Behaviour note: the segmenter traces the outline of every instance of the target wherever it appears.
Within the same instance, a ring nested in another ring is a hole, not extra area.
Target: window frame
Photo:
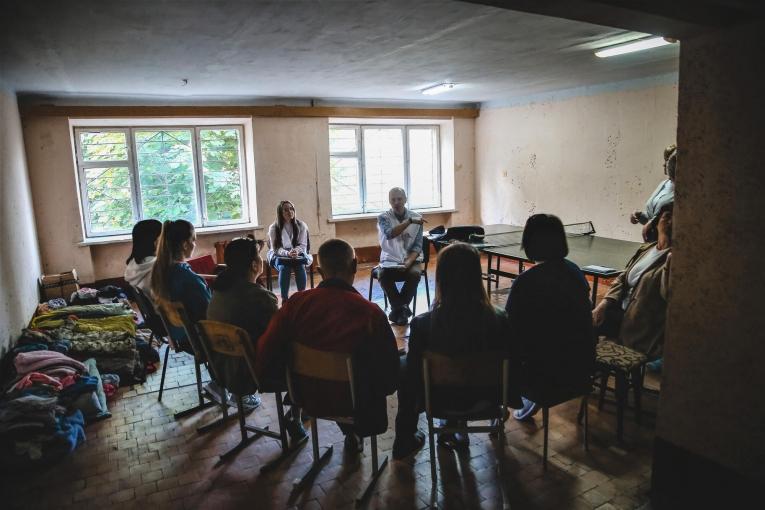
[[[441,133],[439,124],[368,124],[333,122],[328,125],[330,130],[335,127],[347,129],[352,128],[356,131],[357,152],[332,152],[330,147],[329,155],[330,161],[334,157],[356,157],[357,161],[359,189],[359,198],[362,210],[354,212],[336,213],[331,206],[332,218],[339,219],[346,217],[379,213],[385,210],[370,210],[367,205],[366,170],[364,139],[364,130],[369,129],[397,129],[401,132],[404,170],[404,188],[409,198],[411,185],[409,134],[410,129],[429,129],[435,132],[436,148],[435,153],[436,157],[437,177],[436,189],[438,193],[438,204],[422,207],[410,207],[415,210],[429,210],[443,208],[443,186],[441,156]],[[332,194],[330,189],[330,197],[332,202]]]
[[[211,228],[251,224],[252,215],[249,204],[249,170],[247,164],[245,140],[246,134],[245,125],[225,123],[215,124],[154,124],[108,125],[73,125],[73,145],[85,240],[100,239],[129,235],[132,229],[94,232],[91,223],[90,204],[87,193],[87,179],[85,173],[86,169],[107,166],[128,166],[133,223],[143,220],[140,175],[137,162],[135,131],[187,130],[191,132],[191,153],[193,158],[194,198],[198,213],[198,223],[194,228]],[[201,130],[232,129],[237,130],[239,138],[238,151],[242,217],[238,220],[209,220],[207,216],[207,203],[204,188],[204,174],[201,145],[199,142]],[[84,132],[122,132],[126,134],[127,160],[84,161],[80,135]]]

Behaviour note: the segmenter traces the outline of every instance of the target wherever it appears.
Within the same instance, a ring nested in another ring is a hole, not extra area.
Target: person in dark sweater
[[[417,429],[417,423],[424,406],[422,366],[423,353],[428,350],[450,355],[492,351],[504,351],[511,361],[515,358],[512,343],[508,341],[508,325],[505,313],[491,304],[483,285],[479,254],[475,248],[465,243],[453,243],[439,252],[436,273],[436,285],[435,298],[432,310],[418,316],[412,320],[406,364],[399,389],[399,407],[396,419],[396,435],[393,447],[393,458],[398,459],[406,457],[419,449],[424,443],[424,434]],[[474,392],[456,390],[449,397],[449,407],[469,409],[475,402]],[[438,438],[441,444],[454,447],[466,446],[468,437],[455,435],[444,435]],[[511,391],[511,398],[520,405],[518,397]]]
[[[521,366],[521,384],[524,406],[512,413],[517,420],[529,419],[539,409],[534,400],[547,400],[567,391],[580,382],[588,380],[595,359],[595,338],[592,325],[589,286],[581,270],[565,258],[568,252],[564,228],[559,218],[546,214],[537,214],[528,218],[522,235],[522,247],[535,266],[520,274],[513,282],[506,305],[510,328],[509,337],[518,344]]]
[[[263,269],[263,260],[260,254],[264,243],[248,237],[233,239],[225,246],[224,257],[226,268],[217,278],[213,286],[213,295],[207,310],[207,319],[231,324],[246,330],[254,346],[267,327],[271,319],[277,310],[277,299],[275,295],[258,284],[257,280]],[[211,360],[225,387],[236,394],[245,395],[245,403],[251,407],[255,407],[260,403],[260,399],[255,393],[258,389],[253,380],[246,362],[243,358],[234,358],[218,353],[214,353]],[[298,440],[307,435],[300,420],[300,410],[293,406],[289,415],[287,430],[293,440]]]

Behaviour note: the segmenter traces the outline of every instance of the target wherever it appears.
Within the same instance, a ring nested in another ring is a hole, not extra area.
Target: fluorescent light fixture
[[[662,37],[654,37],[611,47],[596,52],[595,55],[602,58],[650,49],[670,44],[672,44]]]
[[[455,83],[445,82],[446,83],[441,83],[421,90],[422,94],[429,95],[433,95],[441,93],[446,92],[454,88],[456,85]]]

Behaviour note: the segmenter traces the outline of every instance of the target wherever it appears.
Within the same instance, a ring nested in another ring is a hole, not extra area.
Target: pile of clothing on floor
[[[94,358],[103,371],[119,375],[124,385],[144,382],[148,366],[150,371],[156,369],[156,364],[159,360],[158,350],[151,342],[150,333],[137,329],[135,313],[119,287],[108,286],[100,290],[84,288],[73,294],[72,301],[82,304],[61,306],[61,299],[52,300],[39,306],[36,316],[32,319],[31,328],[39,334],[47,335],[52,342],[58,342],[63,352],[76,359]]]
[[[15,470],[49,464],[72,452],[85,438],[84,426],[88,423],[110,417],[104,382],[119,385],[119,377],[114,374],[101,375],[93,358],[80,362],[61,352],[65,343],[57,341],[48,344],[38,333],[26,331],[19,342],[3,359],[3,379],[0,388],[0,469]]]

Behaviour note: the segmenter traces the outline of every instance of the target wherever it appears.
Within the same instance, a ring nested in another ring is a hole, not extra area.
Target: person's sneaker
[[[648,371],[656,373],[660,373],[662,372],[663,364],[663,358],[659,358],[659,359],[653,361],[647,362],[645,366]]]
[[[350,432],[345,435],[344,446],[344,451],[346,454],[355,453],[361,453],[363,450],[363,438],[359,436],[352,432]]]
[[[291,420],[286,424],[286,429],[290,439],[290,445],[296,444],[308,438],[308,434],[303,425],[300,421],[296,420]]]
[[[397,435],[394,441],[392,451],[392,455],[395,460],[401,460],[413,454],[421,449],[425,443],[425,434],[418,430],[411,436],[404,439],[398,436]]]
[[[516,420],[523,421],[529,419],[534,416],[539,409],[539,406],[534,402],[525,398],[526,397],[522,397],[523,407],[512,412],[513,416]]]
[[[251,412],[257,408],[261,405],[261,400],[260,396],[255,394],[242,397],[243,408],[245,412]],[[229,394],[228,401],[231,406],[236,406],[236,400],[233,394]]]

